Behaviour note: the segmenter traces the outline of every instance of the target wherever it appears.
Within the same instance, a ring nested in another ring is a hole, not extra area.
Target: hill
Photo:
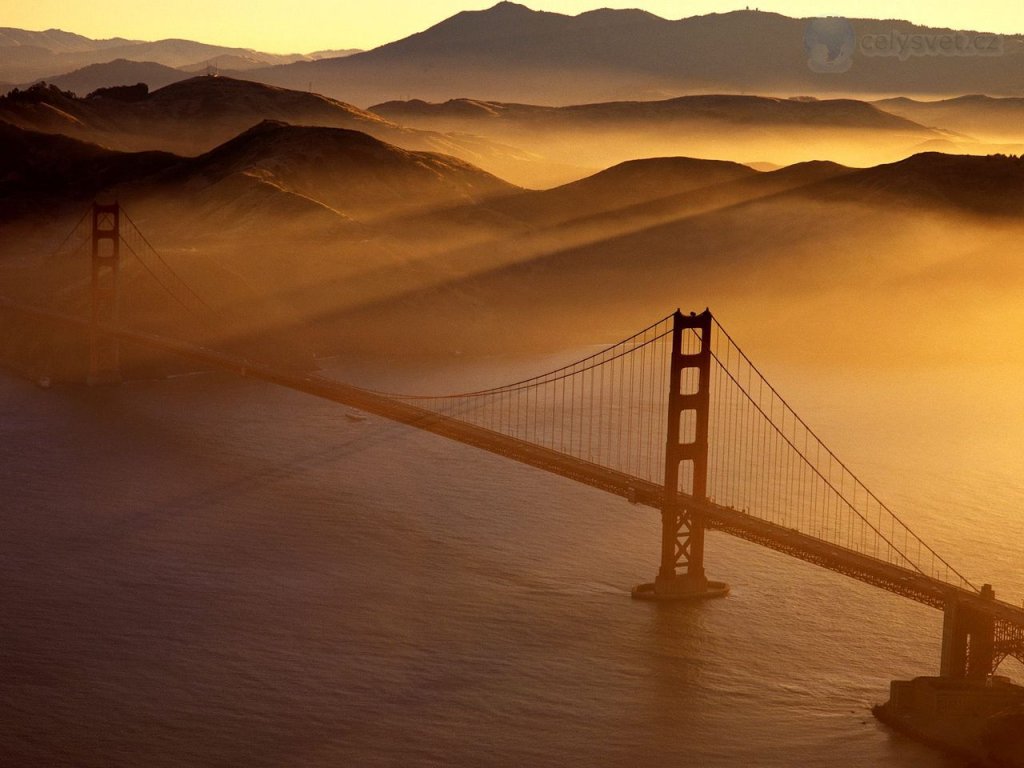
[[[849,165],[869,165],[904,158],[923,142],[948,138],[947,133],[889,113],[873,105],[853,99],[785,99],[759,96],[699,95],[656,101],[629,101],[555,107],[463,99],[431,104],[420,100],[384,103],[371,108],[372,112],[407,125],[436,130],[472,132],[500,142],[512,144],[548,158],[568,160],[585,167],[604,167],[638,157],[683,156],[769,162],[779,166],[826,159]]]
[[[800,348],[787,353],[813,360],[815,351],[841,346],[880,359],[891,352],[884,330],[895,325],[917,335],[916,360],[943,365],[948,358],[949,330],[942,320],[948,313],[1021,319],[1018,296],[1024,272],[1016,255],[1024,209],[1024,160],[1004,157],[956,157],[928,154],[862,171],[815,163],[762,173],[581,220],[567,220],[542,233],[519,230],[501,242],[517,244],[487,267],[452,269],[448,278],[331,317],[335,328],[376,329],[351,337],[347,343],[372,348],[402,328],[410,348],[476,350],[543,345],[557,327],[559,344],[582,339],[643,315],[643,308],[675,303],[697,307],[713,299],[721,316],[744,317],[763,345],[784,328],[800,328]],[[1012,333],[993,327],[992,341],[981,339],[966,353],[981,361],[996,360]],[[517,318],[514,333],[507,328],[508,317]],[[477,248],[493,255],[498,247]]]
[[[569,222],[598,218],[602,227],[607,228],[611,217],[623,217],[628,210],[632,219],[638,212],[636,208],[661,201],[672,200],[683,194],[760,175],[756,171],[744,165],[729,162],[678,157],[668,157],[627,161],[586,178],[553,189],[517,196],[501,201],[495,206],[508,216],[527,222],[530,226],[562,224]]]
[[[969,95],[933,101],[923,101],[902,97],[878,101],[877,106],[886,111],[926,125],[940,125],[948,129],[988,142],[1024,142],[1024,98],[1016,97],[997,98],[981,95]]]
[[[42,79],[51,80],[56,77],[94,64],[100,64],[120,59],[139,62],[152,62],[175,68],[204,63],[222,56],[231,56],[258,66],[289,63],[304,58],[300,55],[276,55],[251,50],[212,45],[187,40],[171,39],[152,42],[128,40],[121,38],[98,40],[55,29],[38,32],[5,27],[0,29],[0,80],[16,83],[29,83]]]
[[[45,280],[78,281],[84,273],[83,252],[52,263],[40,258],[64,239],[91,199],[117,197],[163,253],[193,277],[211,302],[231,309],[233,333],[243,335],[265,323],[303,317],[381,296],[396,286],[380,276],[399,263],[414,263],[419,255],[406,244],[424,233],[402,226],[407,217],[460,205],[482,210],[491,199],[515,194],[520,190],[479,169],[450,156],[404,150],[357,131],[265,121],[211,151],[190,159],[163,153],[120,153],[63,136],[36,133],[0,123],[0,269],[23,260],[39,266],[39,280],[26,279],[30,272],[15,270],[14,277],[37,293],[55,288]],[[171,322],[174,308],[162,297],[150,314]],[[307,338],[320,332],[316,327],[301,331]],[[459,237],[459,229],[448,227],[447,237]],[[144,279],[136,264],[131,279]]]
[[[1015,256],[1024,210],[1024,161],[1006,157],[958,157],[931,153],[862,170],[811,162],[762,173],[740,164],[673,157],[628,162],[543,193],[521,190],[449,156],[404,150],[357,131],[265,121],[196,158],[123,154],[69,140],[6,128],[0,171],[4,201],[28,201],[20,210],[6,205],[7,216],[48,215],[62,203],[116,191],[154,242],[203,279],[204,295],[232,304],[251,330],[287,325],[288,337],[305,340],[321,353],[370,348],[384,342],[403,351],[486,350],[579,343],[669,302],[697,305],[710,296],[724,313],[801,324],[804,353],[828,344],[871,345],[895,316],[932,341],[939,360],[944,349],[937,330],[952,304],[976,312],[1004,298],[1016,307],[1024,275]],[[842,326],[810,320],[827,311],[847,317]],[[5,252],[21,241],[4,223]]]
[[[132,196],[149,200],[156,210],[168,204],[186,209],[210,202],[211,195],[218,197],[220,218],[207,234],[214,235],[242,223],[227,212],[256,187],[282,195],[263,210],[262,231],[249,233],[257,239],[268,238],[269,219],[286,220],[298,199],[349,220],[373,220],[456,205],[479,205],[488,200],[513,194],[517,188],[467,163],[442,154],[404,150],[354,130],[297,126],[266,120],[212,150],[192,159],[161,152],[124,153],[60,135],[34,132],[0,121],[0,198],[6,202],[5,213],[10,217],[34,210],[44,214],[47,207],[58,207],[94,196],[116,194],[121,187],[130,188]],[[191,220],[191,216],[177,213],[157,218]]]
[[[988,217],[1007,216],[1017,218],[1024,214],[1024,158],[998,155],[984,156],[967,156],[931,152],[918,154],[899,162],[861,170],[815,188],[814,193],[819,200],[824,197],[866,203],[876,206],[911,206],[933,210],[946,210]]]
[[[902,131],[914,133],[927,132],[921,125],[909,119],[899,117],[865,102],[851,99],[791,99],[738,95],[696,95],[656,101],[631,101],[552,107],[461,99],[432,104],[420,100],[384,103],[370,108],[373,112],[411,125],[420,122],[465,129],[476,127],[481,122],[503,121],[511,124],[556,127],[569,123],[573,126],[589,127],[597,125],[630,126],[640,123],[702,124],[730,124],[736,127],[798,126]]]
[[[63,136],[27,131],[0,120],[0,198],[3,202],[2,215],[4,219],[12,219],[22,215],[46,214],[48,208],[61,208],[68,203],[81,201],[124,184],[146,179],[173,167],[179,161],[175,156],[162,152],[119,153]]]
[[[460,97],[552,105],[632,99],[654,99],[694,93],[759,93],[769,95],[957,95],[969,92],[1009,95],[1018,93],[1024,70],[1024,43],[1019,37],[994,39],[999,51],[992,51],[993,38],[975,35],[979,56],[869,56],[858,50],[858,40],[916,34],[930,38],[953,33],[896,20],[850,19],[850,69],[840,74],[815,72],[808,63],[811,54],[804,42],[811,21],[758,11],[739,11],[670,21],[641,11],[603,9],[574,16],[536,11],[505,1],[487,10],[463,12],[410,37],[343,59],[297,63],[250,71],[247,77],[293,89],[312,83],[315,90],[362,106],[412,96],[434,102]]]
[[[153,62],[130,61],[125,59],[117,59],[109,62],[89,65],[74,71],[51,78],[48,83],[62,90],[85,96],[99,89],[141,83],[145,83],[151,91],[191,77],[187,72]]]
[[[232,176],[241,174],[269,182],[280,188],[320,202],[347,215],[376,218],[400,211],[426,209],[456,203],[479,203],[489,198],[514,192],[515,188],[495,177],[455,158],[438,154],[406,151],[357,131],[333,128],[291,126],[282,122],[267,120],[204,155],[183,163],[171,176],[180,183],[217,183]]]
[[[202,76],[182,80],[131,101],[105,96],[78,98],[57,88],[38,86],[0,99],[0,118],[25,129],[64,134],[124,151],[161,150],[188,156],[204,153],[266,119],[294,124],[342,128],[364,131],[384,141],[409,149],[451,154],[504,175],[529,176],[534,168],[547,172],[543,165],[522,151],[477,137],[447,135],[439,132],[405,128],[382,117],[335,100],[302,91],[293,91],[230,78]]]

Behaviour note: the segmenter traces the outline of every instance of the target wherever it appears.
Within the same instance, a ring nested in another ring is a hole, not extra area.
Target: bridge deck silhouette
[[[984,677],[1009,655],[1024,662],[1024,608],[995,599],[991,587],[976,588],[865,487],[776,392],[709,312],[685,317],[678,311],[617,344],[554,371],[499,387],[451,395],[398,395],[379,392],[125,326],[118,314],[119,245],[122,241],[141,262],[148,243],[130,220],[126,240],[117,205],[93,208],[93,312],[90,319],[0,298],[0,310],[87,331],[91,341],[91,373],[119,366],[119,341],[169,353],[212,368],[286,387],[462,443],[583,484],[662,512],[661,566],[656,580],[633,595],[675,598],[710,593],[703,569],[703,531],[710,528],[761,545],[943,611],[942,675],[953,677]],[[143,262],[148,272],[186,309],[205,304],[157,253],[165,277]],[[173,295],[175,280],[191,295]]]

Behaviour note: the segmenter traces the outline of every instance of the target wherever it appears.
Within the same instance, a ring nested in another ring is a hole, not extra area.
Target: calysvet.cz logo
[[[804,39],[808,67],[813,71],[823,73],[842,73],[851,70],[856,53],[866,57],[893,57],[904,61],[916,57],[959,56],[999,56],[1004,54],[1004,37],[990,33],[944,31],[934,32],[917,32],[894,29],[857,35],[850,21],[841,17],[811,19],[805,32]]]
[[[863,56],[893,56],[905,60],[913,57],[936,56],[998,56],[1004,53],[1003,36],[988,33],[958,32],[926,33],[908,33],[892,30],[887,33],[879,34],[866,34],[859,37],[858,49]]]

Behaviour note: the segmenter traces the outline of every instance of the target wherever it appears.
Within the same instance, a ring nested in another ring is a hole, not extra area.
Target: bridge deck
[[[123,341],[169,352],[214,368],[276,384],[328,400],[463,443],[584,484],[659,510],[664,502],[662,486],[520,440],[317,375],[279,370],[254,362],[184,342],[112,326],[101,326],[102,331]],[[949,599],[958,599],[995,618],[1007,630],[1024,631],[1024,608],[996,600],[987,600],[974,593],[910,569],[888,563],[734,509],[681,495],[679,500],[704,516],[707,526],[828,569],[941,610]],[[51,322],[88,328],[88,321],[0,298],[0,306]]]

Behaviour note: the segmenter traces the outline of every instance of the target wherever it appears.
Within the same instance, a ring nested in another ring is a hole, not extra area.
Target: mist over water
[[[733,585],[729,598],[698,605],[650,605],[629,600],[629,587],[654,575],[658,542],[657,513],[491,455],[373,418],[352,421],[341,407],[253,382],[201,375],[97,389],[61,386],[46,392],[6,377],[1,386],[5,546],[0,549],[3,649],[3,758],[7,764],[175,765],[216,762],[256,765],[751,765],[939,766],[955,764],[886,730],[870,716],[869,706],[886,698],[889,679],[934,673],[938,663],[941,614],[857,582],[719,534],[708,535],[708,573]],[[864,382],[839,399],[829,381],[786,366],[778,372],[787,384],[805,382],[792,397],[828,441],[911,526],[971,577],[1021,592],[1011,543],[1022,486],[996,445],[988,463],[981,443],[971,458],[943,472],[931,433],[935,406],[888,382]],[[574,348],[556,355],[435,364],[334,363],[332,374],[394,391],[506,380],[581,356]]]

